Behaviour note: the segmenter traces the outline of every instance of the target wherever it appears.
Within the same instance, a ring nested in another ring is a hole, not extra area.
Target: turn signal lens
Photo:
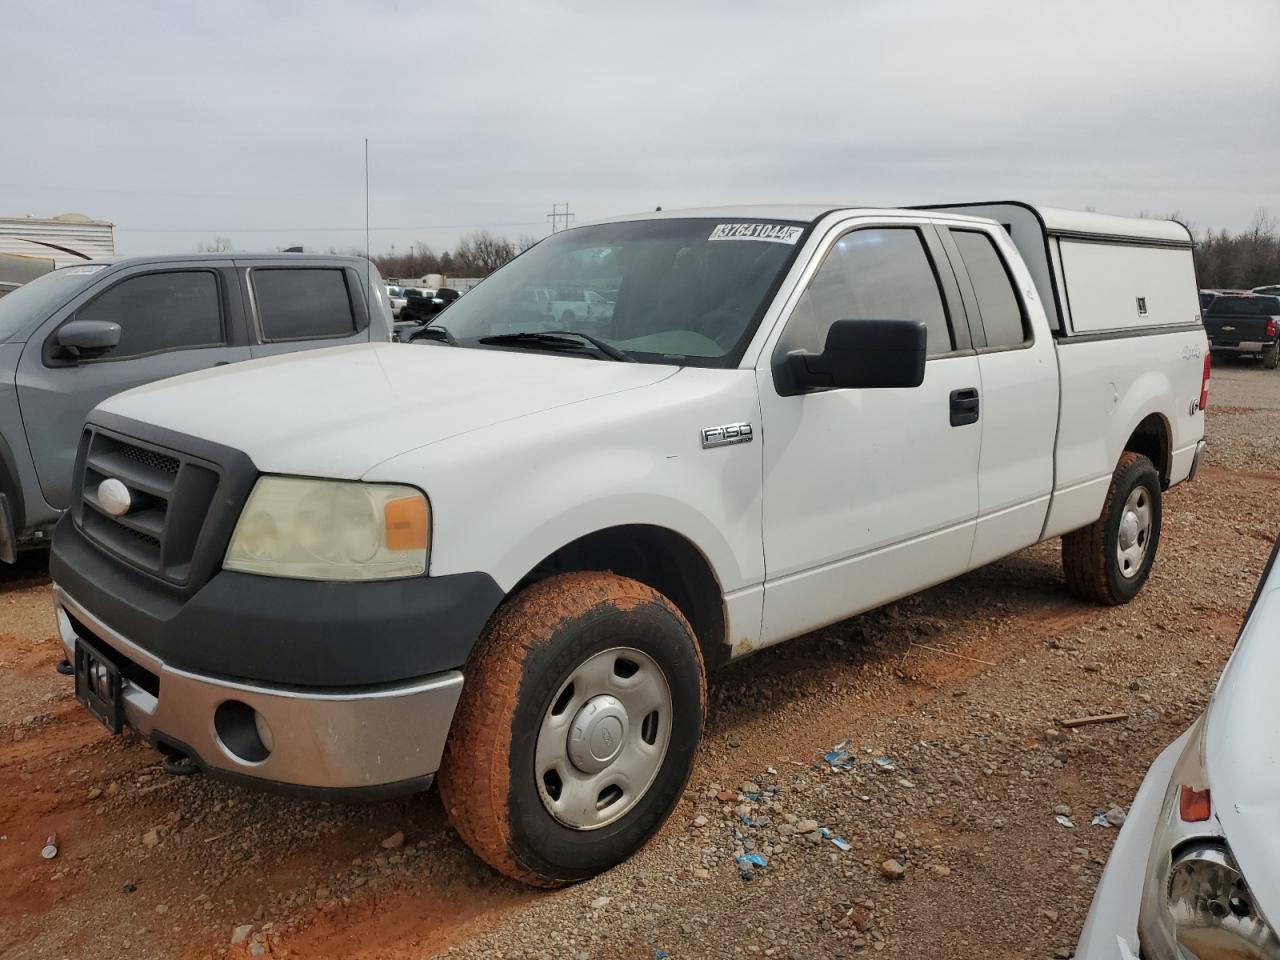
[[[1179,814],[1182,821],[1188,823],[1196,823],[1208,821],[1211,815],[1211,798],[1209,789],[1198,790],[1186,785],[1180,787],[1179,802]]]
[[[389,500],[384,506],[385,538],[386,549],[394,551],[420,549],[425,550],[429,540],[429,517],[425,500],[420,495]]]

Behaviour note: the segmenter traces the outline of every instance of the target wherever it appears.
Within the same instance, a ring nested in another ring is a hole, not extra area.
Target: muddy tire
[[[1161,526],[1161,489],[1159,475],[1149,458],[1127,451],[1121,458],[1112,478],[1101,514],[1093,524],[1062,536],[1062,560],[1068,588],[1078,597],[1106,605],[1126,604],[1139,592],[1149,576],[1158,546]]]
[[[681,612],[665,597],[642,583],[608,573],[579,571],[536,582],[506,602],[492,618],[467,662],[465,683],[439,775],[440,792],[450,820],[471,849],[497,871],[535,886],[552,887],[587,879],[625,860],[660,828],[686,787],[701,737],[706,707],[705,671],[697,641]]]
[[[1264,369],[1275,370],[1280,363],[1280,345],[1274,344],[1264,347],[1261,356],[1262,365]]]

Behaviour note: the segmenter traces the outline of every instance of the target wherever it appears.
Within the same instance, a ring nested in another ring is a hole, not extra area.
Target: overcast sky
[[[845,0],[840,2],[516,3],[272,2],[55,4],[1,0],[0,216],[78,211],[117,223],[117,248],[124,253],[186,251],[220,233],[241,249],[364,247],[364,137],[369,137],[374,252],[422,241],[443,249],[472,228],[542,236],[551,203],[568,201],[579,221],[636,210],[742,202],[910,203],[1006,198],[1125,214],[1179,212],[1198,226],[1242,227],[1262,207],[1280,215],[1280,1],[1269,0]]]

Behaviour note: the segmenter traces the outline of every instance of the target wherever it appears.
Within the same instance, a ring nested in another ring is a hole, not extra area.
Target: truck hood
[[[1273,925],[1280,925],[1280,791],[1280,700],[1275,696],[1276,679],[1280,672],[1280,566],[1274,557],[1254,607],[1211,702],[1206,719],[1204,758],[1215,811],[1233,852],[1264,913]]]
[[[557,407],[652,384],[678,373],[678,367],[528,352],[385,343],[372,343],[280,355],[194,373],[139,387],[106,400],[97,409],[222,444],[246,452],[262,471],[355,480],[381,461],[431,443]]]

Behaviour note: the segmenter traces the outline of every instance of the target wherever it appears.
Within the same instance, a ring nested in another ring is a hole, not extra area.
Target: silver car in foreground
[[[1280,569],[1276,548],[1264,573],[1235,649],[1204,715],[1157,758],[1140,788],[1097,891],[1075,954],[1078,959],[1112,958],[1154,960],[1275,960],[1280,957],[1280,746],[1280,698],[1275,694],[1280,670]]]

